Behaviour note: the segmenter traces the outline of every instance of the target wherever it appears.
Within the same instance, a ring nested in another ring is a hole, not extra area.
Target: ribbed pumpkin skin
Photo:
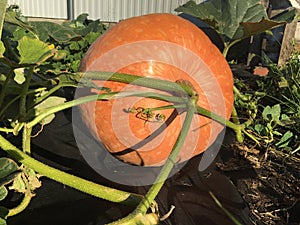
[[[104,71],[119,72],[149,77],[153,77],[175,81],[182,79],[191,82],[199,95],[198,104],[228,119],[231,114],[233,103],[233,80],[231,71],[226,61],[220,52],[200,29],[188,21],[177,16],[169,14],[150,14],[144,16],[134,17],[120,22],[95,41],[88,51],[81,64],[80,71]],[[170,117],[174,109],[163,110],[155,112],[166,115],[166,121],[162,123],[145,121],[135,114],[125,112],[128,107],[135,107],[152,108],[167,105],[164,101],[143,98],[131,97],[116,100],[88,103],[80,106],[83,120],[94,135],[106,146],[107,150],[123,161],[137,165],[151,166],[160,165],[166,160],[172,148],[181,129],[185,114],[179,111],[171,121]],[[223,128],[223,126],[200,115],[195,115],[187,138],[178,158],[179,163],[205,151],[212,143]],[[98,84],[109,88],[113,91],[130,90],[146,90],[144,88],[126,84],[107,81],[94,81]]]

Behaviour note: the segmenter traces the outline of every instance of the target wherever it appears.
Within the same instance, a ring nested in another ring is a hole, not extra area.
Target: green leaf
[[[273,106],[272,109],[272,117],[274,121],[278,123],[280,122],[281,108],[280,104],[277,104]]]
[[[40,40],[45,41],[47,41],[49,38],[50,37],[54,39],[55,41],[60,42],[68,42],[68,41],[81,38],[81,36],[79,35],[70,28],[68,27],[62,26],[62,25],[50,22],[42,22],[39,21],[35,22],[31,22],[31,23],[35,28],[36,29]]]
[[[291,120],[289,116],[285,114],[282,114],[281,116],[280,125],[285,126],[286,125],[290,125],[295,123],[295,121]]]
[[[0,225],[7,225],[6,220],[2,218],[0,218]]]
[[[41,187],[41,181],[39,179],[40,175],[36,173],[33,169],[29,168],[26,168],[26,174],[28,178],[29,184],[30,182],[30,187],[31,191],[33,191],[38,188]]]
[[[0,58],[3,57],[4,51],[5,53],[5,48],[4,44],[0,39]]]
[[[179,7],[174,11],[185,13],[191,15],[200,19],[204,21],[211,26],[217,31],[226,37],[231,40],[243,39],[251,35],[261,33],[261,32],[271,28],[271,27],[280,25],[283,22],[279,22],[271,21],[267,20],[268,17],[264,7],[260,4],[262,3],[258,0],[210,0],[212,1],[203,2],[198,5],[193,1],[189,1],[184,5]]]
[[[6,9],[8,0],[3,0],[1,1],[0,2],[0,41],[2,36],[2,31],[5,17]]]
[[[271,114],[272,114],[272,110],[270,106],[269,105],[265,107],[263,111],[262,115],[264,119],[264,120],[269,121],[272,119]]]
[[[17,14],[17,12],[10,10],[11,11],[7,11],[5,17],[5,22],[11,24],[15,25],[19,27],[21,27],[26,30],[33,34],[35,36],[36,36],[36,32],[32,26],[28,23],[21,20]]]
[[[24,83],[26,79],[25,76],[24,72],[24,68],[18,68],[14,70],[15,75],[14,78],[15,82],[19,84],[20,84]]]
[[[38,115],[46,110],[47,110],[47,108],[54,106],[56,106],[65,102],[66,99],[61,97],[53,96],[51,96],[36,106],[35,107],[36,111],[36,115]],[[49,123],[54,119],[55,115],[56,114],[51,114],[51,115],[47,117],[42,121],[41,121],[44,125]]]
[[[21,172],[22,171],[16,171],[12,173],[4,178],[1,178],[0,181],[0,186],[8,184],[12,182]]]
[[[18,49],[20,56],[20,63],[27,64],[39,64],[46,60],[52,56],[53,56],[55,51],[53,51],[53,45],[49,45],[37,39],[32,38],[25,36],[19,40],[17,49]]]
[[[4,200],[8,193],[8,191],[6,187],[5,186],[1,186],[0,189],[0,201]]]
[[[104,24],[99,21],[101,20],[97,20],[91,21],[93,20],[88,20],[88,14],[84,13],[82,14],[80,14],[76,19],[69,22],[66,22],[62,24],[63,26],[72,28],[74,32],[75,32],[83,37],[93,32],[98,34],[98,37],[106,28]]]
[[[270,120],[274,121],[279,124],[280,124],[280,120],[281,110],[280,104],[277,104],[271,107],[269,106],[266,106],[262,114],[264,119],[267,121],[271,121]]]
[[[26,185],[23,179],[22,178],[22,174],[17,174],[19,175],[15,178],[13,183],[12,186],[9,187],[10,190],[14,190],[21,193],[25,193],[27,189],[26,190]]]
[[[60,60],[66,58],[67,54],[68,54],[70,53],[66,50],[58,50],[58,52],[57,50],[52,58],[54,60]]]
[[[285,12],[281,13],[277,16],[274,18],[272,18],[272,20],[280,22],[284,21],[287,22],[292,22],[295,18],[298,13],[299,15],[299,12],[294,8],[290,8],[292,9],[287,9]]]
[[[262,124],[257,124],[254,126],[254,130],[260,135],[264,135],[265,128],[264,127]]]
[[[5,217],[8,215],[9,211],[8,209],[2,206],[0,206],[0,218],[7,218]],[[1,219],[0,220],[0,225],[1,225]]]
[[[275,145],[280,148],[282,148],[288,146],[288,145],[291,140],[293,136],[293,133],[291,131],[287,131]]]
[[[8,176],[9,175],[14,172],[18,170],[18,166],[13,160],[6,158],[0,158],[0,179],[1,179]]]

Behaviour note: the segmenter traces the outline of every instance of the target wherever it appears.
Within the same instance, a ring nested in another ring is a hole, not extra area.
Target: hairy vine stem
[[[32,76],[35,66],[30,66],[27,74],[26,79],[23,85],[21,94],[19,108],[20,106],[19,112],[21,120],[24,120],[26,118],[27,110],[27,99],[28,91],[30,84]]]
[[[67,173],[59,170],[55,168],[49,166],[31,157],[16,147],[7,140],[0,134],[0,147],[5,151],[15,160],[34,170],[42,175],[61,183],[74,188],[83,192],[94,196],[100,198],[113,202],[121,203],[127,205],[138,205],[141,200],[143,196],[119,190],[101,185]]]
[[[196,111],[196,101],[192,96],[190,100],[186,103],[187,112],[182,127],[181,131],[178,136],[176,141],[168,158],[164,164],[160,173],[156,179],[154,183],[148,191],[144,198],[133,212],[126,217],[118,221],[112,223],[109,225],[118,225],[129,224],[127,225],[141,224],[141,218],[144,218],[143,215],[146,216],[147,211],[153,203],[157,195],[161,189],[168,177],[172,169],[176,162],[177,157],[183,145],[186,138],[192,122],[193,117]],[[150,225],[154,224],[158,224],[159,220],[152,220],[146,223]]]

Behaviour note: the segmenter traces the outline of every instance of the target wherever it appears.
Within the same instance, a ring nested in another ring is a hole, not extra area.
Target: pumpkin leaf
[[[82,37],[79,35],[70,28],[59,24],[48,22],[42,22],[36,21],[38,22],[31,22],[30,24],[35,27],[36,30],[40,40],[45,41],[47,41],[50,37],[56,41],[59,42],[67,42],[75,39],[79,39]]]
[[[11,174],[12,173],[18,170],[18,166],[13,160],[6,158],[0,158],[0,179],[4,178]]]
[[[198,18],[202,20],[211,26],[217,31],[228,39],[232,41],[233,40],[242,39],[251,36],[251,35],[260,33],[275,26],[283,24],[282,22],[271,21],[267,19],[268,17],[265,9],[259,0],[212,0],[201,3],[197,5],[194,1],[189,1],[184,5],[179,7],[174,11],[186,13],[193,16]]]
[[[16,11],[10,10],[8,10],[5,15],[5,23],[6,23],[18,26],[19,27],[21,27],[26,30],[33,34],[35,36],[36,36],[36,32],[34,28],[28,23],[21,20]]]
[[[22,173],[19,173],[21,174],[17,174],[19,175],[15,177],[17,178],[15,178],[13,183],[12,186],[9,187],[10,190],[14,190],[21,193],[25,193],[27,189],[26,185],[22,177]]]
[[[4,56],[3,55],[5,51],[5,47],[2,41],[0,39],[0,58]]]
[[[20,84],[24,83],[26,79],[25,76],[24,72],[24,68],[18,68],[14,70],[15,75],[14,78],[15,82],[19,84]]]
[[[0,189],[0,201],[5,200],[3,199],[7,196],[8,192],[7,188],[5,186],[1,186]]]
[[[281,110],[280,104],[277,104],[273,106],[272,107],[268,106],[265,107],[262,114],[263,118],[267,121],[274,121],[279,124],[280,124],[280,120]]]
[[[6,220],[2,218],[0,218],[0,225],[7,225]]]
[[[18,49],[20,56],[20,63],[27,64],[39,64],[43,62],[55,54],[54,53],[53,45],[49,45],[37,39],[26,36],[25,36],[19,40],[17,49]]]
[[[39,180],[40,176],[40,175],[36,173],[33,169],[29,168],[26,168],[26,170],[27,178],[30,184],[30,189],[33,191],[38,188],[41,187],[41,181]]]
[[[50,96],[45,100],[36,106],[35,105],[36,115],[37,115],[41,113],[49,108],[53,106],[56,106],[65,102],[66,99],[62,97],[54,96]],[[54,119],[55,115],[56,114],[51,114],[42,121],[42,122],[44,125],[49,123]]]
[[[6,207],[0,206],[0,225],[5,224],[6,225],[6,222],[4,219],[1,218],[6,218],[7,214],[8,216],[9,211]],[[5,223],[3,223],[4,221]]]
[[[290,141],[291,141],[292,137],[293,137],[293,133],[291,131],[287,131],[275,145],[279,148],[283,148],[288,146]]]

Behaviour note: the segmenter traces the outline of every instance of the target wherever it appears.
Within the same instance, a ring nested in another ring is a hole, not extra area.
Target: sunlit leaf
[[[51,45],[49,45],[37,39],[32,38],[25,36],[19,40],[17,49],[18,49],[20,56],[20,63],[29,64],[39,64],[54,55],[54,52]]]
[[[0,201],[1,201],[7,196],[8,192],[7,188],[5,186],[1,186],[0,189]]]
[[[262,114],[264,119],[268,121],[272,120],[278,123],[280,123],[281,108],[279,103],[275,105],[271,107],[272,106],[266,106],[264,109]]]
[[[38,115],[45,110],[47,110],[47,108],[54,106],[56,106],[65,102],[66,99],[62,97],[52,96],[51,96],[39,104],[35,107],[36,113],[36,115]],[[43,124],[47,124],[51,122],[54,119],[55,115],[56,114],[51,114],[42,121]]]
[[[14,77],[14,81],[15,79],[16,83],[20,84],[24,83],[26,79],[25,76],[24,72],[24,68],[18,68],[14,70],[15,75]]]
[[[6,220],[2,218],[0,218],[0,225],[7,225]]]
[[[14,190],[21,193],[25,193],[27,189],[26,190],[26,185],[22,177],[22,174],[19,174],[14,180],[12,184],[9,188],[10,190]]]
[[[40,175],[35,172],[35,171],[30,168],[26,168],[26,173],[28,178],[28,182],[29,181],[31,185],[30,187],[32,191],[33,191],[38,188],[41,187],[41,181],[39,179]]]
[[[271,21],[267,19],[268,17],[265,9],[262,4],[260,0],[212,0],[210,1],[206,1],[197,5],[194,1],[189,1],[184,5],[179,7],[174,11],[185,13],[201,19],[211,26],[227,38],[231,40],[242,39],[252,35],[260,33],[275,26],[282,24],[282,22]]]
[[[268,121],[272,119],[271,116],[272,112],[271,111],[271,107],[270,106],[266,106],[263,111],[262,115],[264,119],[264,120]]]
[[[272,117],[274,121],[279,122],[280,120],[281,111],[281,107],[280,104],[277,104],[273,106],[272,109]]]
[[[5,51],[5,47],[2,41],[0,39],[0,57],[3,57],[3,55]]]

